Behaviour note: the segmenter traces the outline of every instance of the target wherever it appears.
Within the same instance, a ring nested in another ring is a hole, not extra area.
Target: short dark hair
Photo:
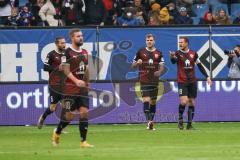
[[[235,46],[239,48],[240,48],[240,44],[238,45]]]
[[[74,34],[74,33],[82,31],[78,28],[73,28],[75,29],[71,29],[69,33],[69,35],[71,38]]]
[[[155,41],[155,35],[153,34],[148,34],[147,33],[146,38],[153,37]]]
[[[183,36],[178,39],[185,39],[183,40],[189,44],[189,38],[185,36]]]
[[[57,44],[58,43],[60,39],[66,39],[62,36],[59,36],[55,38],[55,44]]]

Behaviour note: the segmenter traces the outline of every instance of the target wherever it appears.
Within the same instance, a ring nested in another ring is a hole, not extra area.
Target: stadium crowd
[[[240,24],[240,0],[0,0],[0,26],[69,26],[80,25],[123,26],[153,26],[175,24],[191,24],[195,25],[200,24],[226,25],[231,24]]]

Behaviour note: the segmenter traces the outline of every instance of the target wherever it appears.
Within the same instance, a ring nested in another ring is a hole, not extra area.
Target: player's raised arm
[[[142,60],[140,59],[139,52],[138,52],[134,58],[133,62],[131,67],[134,69],[135,69],[141,65],[142,65]]]
[[[172,64],[175,64],[178,60],[178,59],[175,52],[171,51],[169,51],[170,61],[171,59]]]
[[[44,68],[43,66],[44,71],[50,72],[54,71],[54,67],[50,64],[52,64],[51,53],[52,52],[49,52],[46,58],[46,61],[44,63]]]

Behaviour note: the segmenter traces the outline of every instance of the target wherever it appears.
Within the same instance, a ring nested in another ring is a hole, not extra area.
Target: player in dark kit
[[[146,47],[141,49],[137,52],[133,61],[132,66],[134,68],[139,68],[139,76],[141,93],[143,98],[143,109],[147,122],[147,129],[150,130],[156,130],[153,126],[153,121],[156,110],[156,103],[158,92],[158,90],[159,78],[164,69],[164,60],[161,52],[156,49],[155,46],[155,36],[152,34],[147,34],[146,37]]]
[[[180,50],[173,52],[170,51],[170,57],[171,61],[173,64],[177,63],[177,71],[178,91],[180,100],[179,109],[179,117],[178,126],[180,130],[184,129],[183,120],[183,114],[185,110],[186,105],[188,105],[188,118],[187,129],[193,129],[192,125],[192,121],[194,116],[195,107],[195,99],[197,96],[197,84],[195,74],[195,65],[196,63],[201,73],[206,77],[208,85],[212,86],[212,82],[210,78],[207,74],[204,68],[198,58],[198,54],[196,52],[189,49],[189,41],[187,37],[180,37],[179,42],[179,46]]]
[[[56,109],[57,103],[61,100],[62,96],[61,95],[62,89],[61,82],[63,74],[63,73],[60,66],[62,57],[66,47],[66,43],[64,38],[62,37],[57,37],[55,40],[56,49],[52,51],[47,54],[46,61],[44,64],[44,71],[50,72],[49,73],[49,83],[50,101],[50,105],[45,111],[39,118],[37,126],[40,130],[41,129],[45,120],[47,116],[54,112]]]
[[[57,128],[53,133],[52,140],[53,145],[56,146],[59,144],[60,135],[62,131],[70,122],[74,118],[75,110],[80,114],[79,125],[79,130],[81,139],[80,148],[86,148],[93,147],[93,145],[89,144],[86,140],[88,128],[88,110],[89,106],[88,89],[89,78],[88,67],[88,54],[86,50],[82,49],[83,41],[83,37],[82,32],[78,29],[74,29],[70,31],[71,47],[67,48],[64,55],[66,60],[62,65],[64,74],[66,75],[64,98],[63,101],[62,106],[66,111],[65,115],[63,120],[62,118]]]

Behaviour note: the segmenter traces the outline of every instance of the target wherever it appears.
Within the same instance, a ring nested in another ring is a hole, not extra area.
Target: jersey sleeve
[[[49,52],[47,55],[47,56],[44,63],[44,69],[43,67],[44,71],[52,72],[54,69],[52,66],[53,61],[52,58],[52,52]]]
[[[61,58],[61,62],[64,63],[69,63],[70,57],[68,48],[64,53],[62,57]]]
[[[159,60],[159,64],[164,64],[165,62],[164,58],[162,53],[160,52]]]
[[[85,60],[83,60],[85,65],[88,65],[88,53],[85,49],[83,53],[84,59]]]
[[[133,62],[137,62],[140,58],[140,49],[136,54],[133,60]]]

